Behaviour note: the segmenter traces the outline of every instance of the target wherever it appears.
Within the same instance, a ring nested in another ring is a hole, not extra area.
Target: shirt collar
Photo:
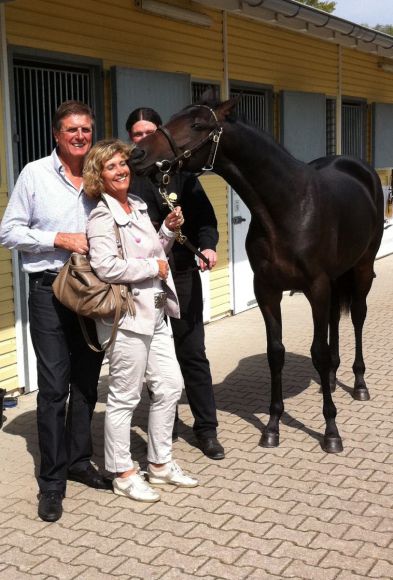
[[[115,198],[106,193],[102,193],[102,198],[104,202],[108,207],[111,213],[117,224],[123,226],[128,224],[131,220],[131,214],[127,214],[121,207]],[[134,210],[147,210],[147,204],[139,197],[135,195],[129,193],[128,198],[133,209]]]
[[[79,195],[83,193],[84,193],[83,185],[83,181],[82,183],[79,190],[75,187],[67,177],[65,173],[64,167],[57,153],[56,147],[52,152],[52,154],[51,155],[55,171],[68,183],[77,191]]]
[[[57,173],[63,173],[64,175],[64,171],[63,166],[57,153],[56,149],[54,149],[51,155],[54,167]]]

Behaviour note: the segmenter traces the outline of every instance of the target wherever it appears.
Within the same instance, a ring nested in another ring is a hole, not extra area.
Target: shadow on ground
[[[270,400],[270,374],[266,354],[245,357],[232,372],[228,374],[222,383],[214,385],[217,409],[237,416],[262,431],[266,425],[260,419],[259,415],[268,415]],[[319,379],[309,357],[287,352],[283,376],[283,388],[284,400],[298,395],[308,388],[311,383],[318,383]],[[39,459],[38,442],[35,411],[30,411],[20,415],[3,426],[4,432],[26,438],[27,449],[34,459],[36,475],[38,471]],[[101,469],[104,465],[103,435],[105,411],[97,408],[93,420],[94,459]],[[134,414],[132,427],[139,428],[145,435],[149,404],[147,389],[144,389],[141,402]],[[285,411],[282,417],[282,423],[297,430],[301,430],[320,442],[321,434],[309,428]],[[144,464],[146,449],[145,438],[133,429],[132,436],[133,457]],[[179,436],[193,446],[197,445],[191,428],[179,419]],[[98,392],[98,403],[106,403],[108,378],[104,376],[100,380]],[[340,381],[337,386],[350,393],[351,389]],[[183,393],[180,404],[187,404],[187,396]],[[322,412],[322,395],[321,397],[321,414]]]

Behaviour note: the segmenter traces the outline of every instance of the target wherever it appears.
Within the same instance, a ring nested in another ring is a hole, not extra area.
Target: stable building
[[[151,106],[159,111],[165,122],[174,112],[198,99],[208,86],[215,86],[223,99],[241,94],[239,111],[248,121],[269,132],[296,157],[306,162],[320,156],[343,153],[361,157],[379,170],[387,194],[392,177],[393,151],[393,37],[358,25],[291,0],[110,0],[34,0],[0,0],[0,31],[1,53],[0,96],[3,112],[0,118],[0,204],[3,212],[19,172],[26,163],[46,155],[52,150],[51,121],[53,112],[62,101],[75,98],[89,103],[96,112],[96,139],[115,135],[126,140],[125,123],[128,113],[137,106]],[[202,275],[205,305],[205,322],[255,307],[251,272],[243,245],[251,216],[236,193],[216,174],[202,176],[201,180],[214,206],[219,223],[218,265],[213,271]],[[17,253],[0,248],[0,388],[27,392],[36,388],[35,359],[30,341],[27,312],[28,280],[21,270]],[[387,229],[385,248],[390,248]]]

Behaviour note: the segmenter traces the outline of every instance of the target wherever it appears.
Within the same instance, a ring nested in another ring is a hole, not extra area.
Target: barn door
[[[393,141],[392,137],[393,133],[393,104],[385,103],[374,103],[373,108],[373,164],[376,169],[387,168],[393,168]]]
[[[21,55],[14,52],[12,60],[12,103],[14,179],[10,178],[10,188],[24,166],[28,163],[50,154],[54,146],[51,127],[53,115],[58,106],[65,100],[80,100],[92,106],[97,115],[96,132],[100,137],[102,128],[101,95],[97,87],[101,77],[101,69],[99,64],[87,64],[61,61],[53,58],[33,58],[26,54]],[[24,347],[24,362],[25,392],[37,389],[36,362],[30,338],[27,303],[28,287],[27,275],[22,272],[18,258],[19,266],[17,265],[19,280],[18,288],[14,288],[15,302],[21,310],[17,313],[20,320],[20,330]]]
[[[245,242],[251,218],[250,212],[235,190],[231,189],[231,231],[233,275],[233,310],[235,315],[256,305],[256,301],[253,286],[253,273],[249,263],[245,248]],[[242,86],[236,87],[232,86],[230,93],[231,97],[241,96],[237,108],[237,113],[239,117],[261,129],[269,130],[270,125],[271,95],[270,90],[258,89]]]
[[[98,104],[99,100],[95,91],[97,67],[50,61],[39,61],[17,56],[13,60],[13,85],[15,114],[14,118],[15,168],[17,174],[27,163],[50,154],[54,146],[51,124],[54,112],[63,101],[70,100],[79,100],[91,106],[96,113],[98,134],[101,134],[102,122]]]
[[[151,107],[159,113],[165,123],[172,115],[191,103],[191,79],[188,74],[172,73],[128,68],[112,67],[111,70],[113,134],[124,140],[128,140],[128,136],[124,126],[130,112],[137,107]]]
[[[281,143],[293,156],[302,161],[307,162],[322,156],[326,156],[326,96],[322,94],[287,91],[282,91],[281,96]]]

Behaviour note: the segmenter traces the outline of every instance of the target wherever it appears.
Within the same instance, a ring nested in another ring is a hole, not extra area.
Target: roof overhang
[[[344,46],[383,57],[393,59],[393,36],[362,26],[320,10],[303,4],[294,0],[194,0],[195,2],[236,15],[267,23],[309,35]]]

